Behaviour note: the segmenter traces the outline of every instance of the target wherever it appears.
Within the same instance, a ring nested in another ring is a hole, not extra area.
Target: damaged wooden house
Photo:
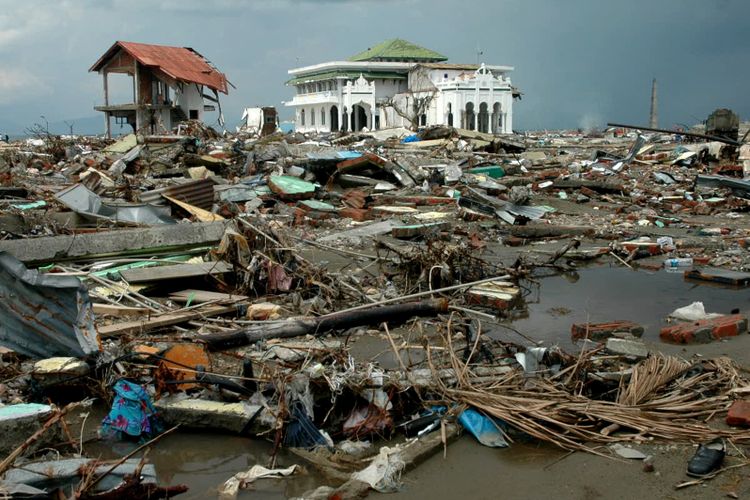
[[[111,118],[115,119],[116,124],[132,126],[134,132],[150,134],[169,133],[178,122],[186,120],[204,120],[204,113],[218,110],[221,121],[219,93],[227,94],[229,83],[225,75],[194,49],[190,48],[117,41],[99,58],[89,71],[99,73],[103,80],[104,103],[94,108],[104,113],[106,136],[111,137]],[[132,99],[128,90],[126,99],[121,95],[113,96],[110,90],[110,75],[128,75],[132,81]],[[130,102],[117,102],[118,98]]]

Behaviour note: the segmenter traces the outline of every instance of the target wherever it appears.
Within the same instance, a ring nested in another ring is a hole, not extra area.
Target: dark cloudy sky
[[[518,129],[556,128],[601,125],[608,121],[647,124],[651,78],[659,80],[660,126],[698,122],[718,107],[731,107],[744,119],[750,119],[750,0],[407,0],[154,0],[0,0],[0,132],[30,125],[44,115],[50,122],[97,115],[91,108],[102,99],[102,79],[86,70],[116,40],[194,47],[223,71],[237,88],[222,100],[228,125],[237,124],[244,106],[274,105],[282,109],[282,119],[290,114],[280,103],[293,95],[284,85],[289,68],[348,57],[387,38],[401,37],[445,54],[454,62],[475,62],[477,46],[483,51],[482,62],[515,66],[511,79],[526,95],[515,106],[514,126]]]

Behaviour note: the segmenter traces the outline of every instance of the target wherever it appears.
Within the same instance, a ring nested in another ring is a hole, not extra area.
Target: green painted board
[[[298,178],[290,176],[275,176],[271,175],[268,180],[268,186],[273,192],[283,199],[303,199],[312,197],[316,189],[316,185]]]
[[[304,206],[311,210],[315,210],[325,212],[331,212],[335,211],[335,207],[328,203],[323,202],[316,200],[305,200],[298,203]]]
[[[500,166],[496,165],[489,165],[487,166],[477,167],[469,169],[467,173],[476,174],[481,174],[486,175],[492,178],[499,178],[504,177],[505,173],[504,169]]]

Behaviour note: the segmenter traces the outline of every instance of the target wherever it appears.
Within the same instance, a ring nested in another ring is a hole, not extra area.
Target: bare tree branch
[[[385,109],[389,108],[393,109],[395,113],[409,123],[409,129],[413,131],[418,130],[420,118],[429,108],[437,93],[436,89],[431,91],[408,91],[397,94],[387,99],[381,104],[381,108]]]

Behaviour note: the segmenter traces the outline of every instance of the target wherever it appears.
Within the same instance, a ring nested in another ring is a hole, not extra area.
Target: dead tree
[[[437,92],[433,90],[431,91],[409,91],[397,94],[383,102],[381,106],[384,109],[391,108],[400,117],[408,121],[410,130],[416,131],[420,124],[420,118],[429,108]]]

